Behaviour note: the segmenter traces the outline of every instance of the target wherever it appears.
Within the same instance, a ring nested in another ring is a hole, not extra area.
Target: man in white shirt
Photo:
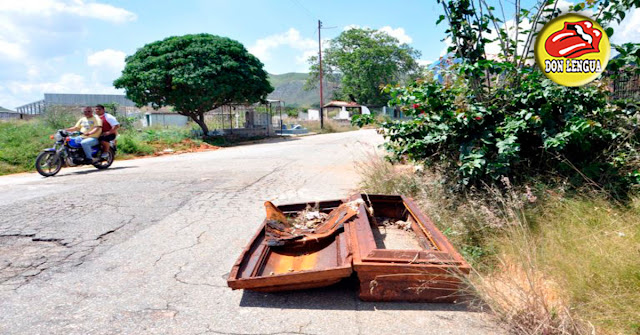
[[[103,105],[98,104],[95,108],[96,108],[96,113],[102,122],[102,133],[99,139],[100,143],[102,147],[102,158],[108,158],[109,146],[109,142],[115,139],[117,134],[117,130],[120,128],[120,124],[114,116],[108,113],[106,113]]]

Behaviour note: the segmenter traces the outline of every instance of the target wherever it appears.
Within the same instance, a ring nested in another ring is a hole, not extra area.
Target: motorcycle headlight
[[[62,141],[62,137],[63,138],[61,134],[58,132],[54,135],[54,139],[57,143],[58,142]]]

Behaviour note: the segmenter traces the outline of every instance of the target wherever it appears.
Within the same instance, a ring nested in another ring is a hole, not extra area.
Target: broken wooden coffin
[[[427,216],[421,212],[412,200],[404,196],[388,195],[361,195],[367,208],[365,217],[357,217],[348,226],[353,256],[353,266],[360,282],[359,297],[366,301],[411,301],[434,302],[453,302],[461,297],[460,290],[463,285],[463,278],[471,271],[468,264]]]
[[[411,200],[403,196],[373,195],[355,195],[348,199],[274,206],[269,202],[265,203],[267,216],[261,227],[235,263],[228,279],[228,285],[232,288],[268,292],[312,288],[330,285],[350,276],[354,269],[360,282],[360,299],[371,301],[420,301],[451,302],[458,298],[463,276],[469,272],[469,266],[427,216],[423,214]],[[324,215],[325,221],[313,228],[291,226],[292,219],[310,215],[309,208],[314,206]]]
[[[349,244],[349,237],[342,226],[334,230],[334,234],[317,239],[299,239],[294,237],[300,235],[287,231],[268,228],[275,226],[273,219],[281,215],[270,210],[270,203],[266,203],[267,217],[260,228],[247,247],[243,251],[231,271],[228,280],[228,286],[234,289],[246,289],[264,292],[270,292],[311,288],[327,286],[338,282],[342,279],[350,276],[352,272],[352,260]],[[299,216],[305,209],[316,205],[315,203],[299,203],[276,207],[288,218]],[[327,214],[344,204],[344,200],[333,200],[318,202],[319,212]],[[276,233],[282,236],[278,243],[274,240]]]

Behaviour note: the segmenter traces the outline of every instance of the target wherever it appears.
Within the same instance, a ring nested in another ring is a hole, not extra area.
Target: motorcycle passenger
[[[91,107],[85,107],[83,110],[84,117],[79,119],[75,126],[65,129],[70,132],[79,131],[83,134],[73,139],[80,142],[86,157],[85,162],[87,164],[93,163],[93,159],[91,151],[91,147],[99,144],[98,139],[102,130],[102,123],[100,118],[95,116]]]
[[[115,139],[117,135],[117,131],[120,127],[120,125],[116,118],[112,115],[105,112],[105,107],[99,104],[95,106],[96,113],[101,120],[102,124],[102,133],[98,139],[102,147],[102,158],[107,159],[108,157],[109,146],[110,146],[109,142]]]

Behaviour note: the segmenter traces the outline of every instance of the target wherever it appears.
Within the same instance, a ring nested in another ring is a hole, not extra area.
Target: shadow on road
[[[105,170],[101,170],[95,169],[78,171],[70,173],[62,174],[55,176],[55,178],[58,178],[68,176],[81,175],[95,173],[117,170],[133,168],[138,168],[135,166],[123,166],[119,167],[111,167]]]
[[[230,145],[230,147],[244,146],[246,145],[267,144],[283,142],[288,142],[297,141],[301,139],[300,137],[290,136],[275,136],[267,138],[250,141],[234,143],[233,145]]]
[[[357,278],[352,277],[344,280],[334,285],[322,288],[284,292],[270,293],[264,293],[245,290],[239,305],[245,307],[255,307],[279,309],[299,309],[322,310],[363,310],[367,311],[380,310],[396,310],[469,312],[470,311],[466,304],[432,303],[386,302],[365,302],[360,300],[357,295],[357,291],[358,283]]]

